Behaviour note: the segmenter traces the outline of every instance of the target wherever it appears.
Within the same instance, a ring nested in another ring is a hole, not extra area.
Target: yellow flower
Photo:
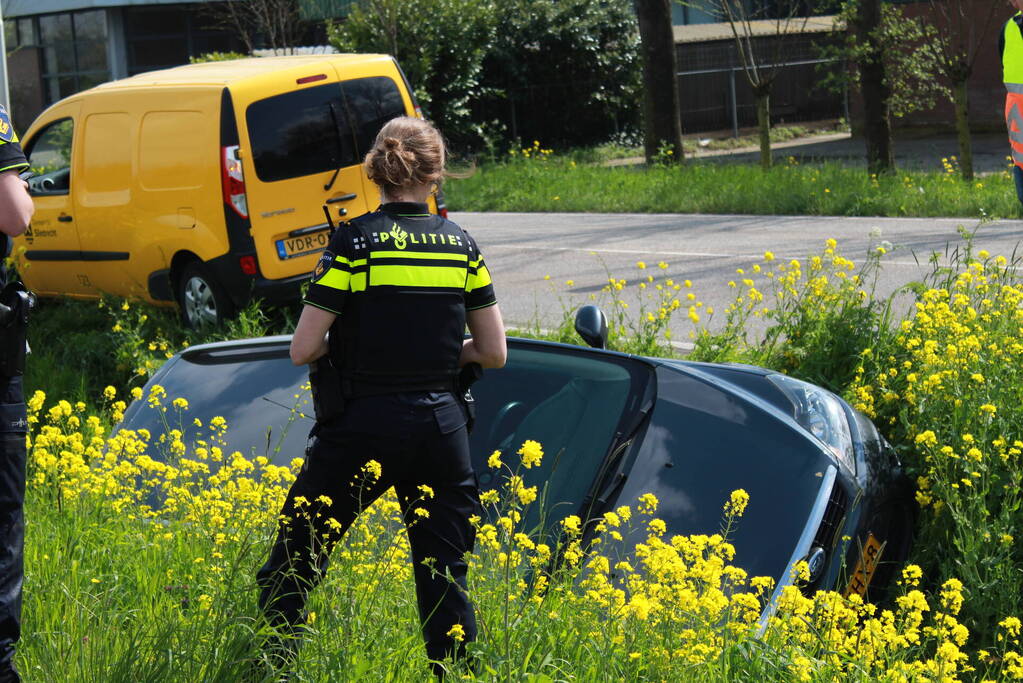
[[[487,463],[489,467],[495,469],[501,467],[503,463],[500,458],[501,454],[501,450],[495,450],[489,457]]]
[[[643,261],[637,261],[636,266],[640,269],[644,269],[647,267],[645,262]]]
[[[749,501],[749,494],[743,489],[735,489],[730,495],[729,501],[724,505],[724,511],[727,516],[741,517],[744,513]]]
[[[457,642],[462,642],[465,638],[465,632],[463,627],[461,624],[455,623],[449,630],[446,634],[449,638],[450,637]]]
[[[526,440],[517,453],[522,456],[522,462],[523,466],[529,469],[540,464],[543,456],[542,446],[537,442],[532,440]]]
[[[657,509],[659,501],[653,493],[643,493],[638,499],[640,506],[640,512],[644,514],[653,514]]]
[[[379,480],[382,475],[382,466],[377,460],[370,460],[362,466],[362,471],[374,480]]]
[[[109,401],[114,399],[116,395],[116,389],[112,386],[108,386],[104,388],[103,393],[104,398]]]
[[[1008,617],[999,622],[999,626],[1004,628],[1009,636],[1014,638],[1019,636],[1021,631],[1021,620],[1016,617]]]

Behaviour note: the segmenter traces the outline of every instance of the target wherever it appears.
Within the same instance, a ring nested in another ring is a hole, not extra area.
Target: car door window
[[[73,132],[73,121],[68,117],[52,123],[34,138],[28,151],[28,159],[31,169],[35,176],[29,180],[29,192],[34,195],[65,195],[69,193],[71,170],[71,156]]]

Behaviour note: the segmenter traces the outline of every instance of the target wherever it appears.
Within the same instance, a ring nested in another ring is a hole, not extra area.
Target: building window
[[[40,53],[44,103],[48,105],[70,95],[109,80],[110,74],[107,53],[107,28],[105,10],[91,10],[81,12],[54,14],[18,20],[16,30],[19,47],[35,47]]]
[[[210,20],[204,12],[196,12],[198,5],[164,6],[138,6],[126,7],[124,11],[125,33],[127,44],[127,63],[129,75],[187,64],[190,57],[217,51],[237,51],[241,46],[241,41],[227,30],[208,27]]]

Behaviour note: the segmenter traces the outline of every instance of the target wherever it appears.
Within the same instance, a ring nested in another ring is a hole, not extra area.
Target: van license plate
[[[861,550],[861,555],[845,591],[846,596],[855,593],[864,597],[879,562],[883,547],[881,542],[873,534],[869,534]]]
[[[317,232],[304,235],[277,240],[276,245],[278,254],[281,259],[288,259],[320,251],[326,248],[329,242],[330,236],[328,230],[323,230]]]

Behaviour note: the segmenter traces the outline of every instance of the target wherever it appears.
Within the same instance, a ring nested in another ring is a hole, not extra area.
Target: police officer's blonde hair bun
[[[406,116],[393,119],[386,123],[376,137],[373,147],[365,156],[364,167],[369,178],[386,192],[423,184],[440,183],[445,173],[445,146],[440,132],[431,124],[421,119]]]

